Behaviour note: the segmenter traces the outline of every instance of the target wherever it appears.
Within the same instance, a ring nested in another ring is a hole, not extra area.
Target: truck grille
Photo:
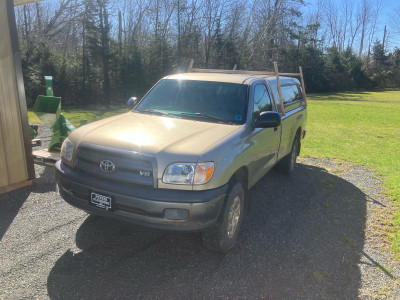
[[[155,157],[131,151],[118,149],[114,148],[83,143],[78,148],[76,156],[75,169],[79,170],[85,173],[89,176],[105,179],[109,181],[113,181],[131,183],[155,187],[155,184],[157,176],[155,173],[157,169]],[[109,161],[114,164],[115,168],[112,172],[105,172],[99,165],[104,161]]]

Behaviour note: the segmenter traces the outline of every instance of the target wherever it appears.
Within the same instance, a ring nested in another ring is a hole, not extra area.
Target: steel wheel
[[[202,235],[204,246],[211,250],[223,253],[227,252],[234,247],[239,233],[243,217],[243,210],[245,206],[244,202],[245,196],[245,191],[242,183],[232,181],[225,197],[223,206],[217,222],[212,226],[203,232]]]
[[[298,149],[297,150],[298,145],[296,141],[295,141],[293,145],[293,148],[291,153],[291,157],[290,172],[293,172],[296,162]]]
[[[283,174],[290,175],[294,170],[296,163],[297,158],[300,148],[300,142],[297,136],[294,139],[291,150],[291,152],[280,161],[277,167],[279,171],[283,173]]]

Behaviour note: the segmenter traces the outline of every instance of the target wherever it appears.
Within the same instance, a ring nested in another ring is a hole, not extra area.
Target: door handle
[[[277,131],[278,127],[274,127],[274,131]]]

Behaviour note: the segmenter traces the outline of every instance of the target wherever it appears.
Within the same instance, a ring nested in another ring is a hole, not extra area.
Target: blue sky
[[[391,25],[391,20],[393,17],[393,11],[396,7],[400,9],[400,0],[368,0],[374,7],[378,1],[382,1],[382,8],[380,12],[378,17],[377,28],[375,39],[382,41],[385,24],[387,27],[387,31],[389,35],[388,47],[390,51],[396,47],[400,47],[400,35],[398,34],[396,35]],[[319,0],[305,0],[307,5],[305,9],[306,12],[312,8]],[[355,9],[360,6],[363,0],[350,0],[354,5]],[[345,0],[330,0],[338,5]],[[330,1],[326,0],[324,1]]]

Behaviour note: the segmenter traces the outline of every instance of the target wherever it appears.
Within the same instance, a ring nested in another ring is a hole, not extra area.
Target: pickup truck
[[[275,64],[275,72],[256,72],[233,70],[210,70],[189,68],[189,72],[164,77],[140,100],[131,98],[129,112],[85,125],[71,133],[62,145],[61,158],[56,164],[56,176],[61,196],[70,204],[92,214],[115,218],[145,226],[170,230],[201,231],[204,245],[214,251],[227,252],[235,245],[242,221],[250,201],[249,190],[273,167],[287,174],[293,172],[306,130],[307,107],[302,72],[293,74],[279,74]]]

